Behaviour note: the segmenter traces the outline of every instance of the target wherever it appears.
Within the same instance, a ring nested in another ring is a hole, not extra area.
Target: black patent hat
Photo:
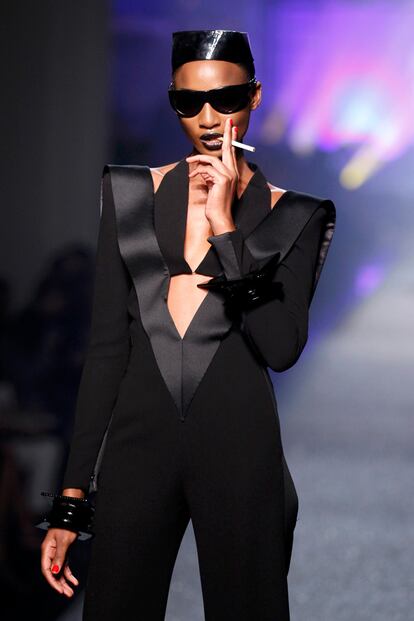
[[[249,38],[247,32],[242,32],[230,30],[190,30],[188,31],[177,31],[172,33],[172,53],[171,60],[173,72],[184,63],[197,60],[223,60],[236,63],[242,63],[251,67],[254,75],[254,59],[250,47]]]

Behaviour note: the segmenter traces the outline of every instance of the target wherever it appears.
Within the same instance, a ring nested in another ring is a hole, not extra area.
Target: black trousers
[[[146,621],[164,620],[173,568],[183,535],[191,518],[194,527],[206,621],[289,621],[287,576],[298,509],[297,494],[280,446],[279,423],[265,411],[249,412],[248,408],[224,412],[206,407],[190,413],[184,421],[162,410],[138,418],[132,434],[130,426],[116,428],[118,433],[109,436],[100,474],[100,484],[96,499],[95,532],[85,595],[83,621],[112,621],[119,619]]]

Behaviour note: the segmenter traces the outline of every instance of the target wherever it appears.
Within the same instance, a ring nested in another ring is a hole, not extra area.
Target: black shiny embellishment
[[[242,279],[227,279],[224,274],[213,278],[207,282],[198,284],[197,287],[208,289],[224,295],[224,302],[227,312],[232,316],[238,316],[241,311],[256,307],[271,299],[279,299],[283,300],[283,287],[281,282],[273,282],[273,275],[279,263],[280,253],[278,252],[261,268],[248,272]]]
[[[78,533],[78,540],[86,540],[94,537],[94,533],[92,529],[93,525],[95,508],[90,502],[89,499],[73,497],[59,494],[55,494],[48,492],[41,492],[41,495],[54,498],[52,508],[47,516],[44,516],[42,521],[34,526],[46,531],[50,528],[62,528]]]

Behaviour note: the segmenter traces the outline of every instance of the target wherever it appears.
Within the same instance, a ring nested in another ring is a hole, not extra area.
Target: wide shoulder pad
[[[332,200],[307,193],[288,189],[277,202],[273,209],[258,225],[245,240],[246,245],[254,258],[264,265],[277,252],[281,253],[279,262],[282,262],[297,241],[307,224],[319,209],[324,210],[325,214],[320,220],[321,226],[319,233],[320,244],[319,253],[316,265],[311,300],[315,291],[333,236],[336,220],[336,209]]]

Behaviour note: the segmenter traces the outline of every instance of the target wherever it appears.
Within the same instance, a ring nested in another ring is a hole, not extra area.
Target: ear
[[[260,81],[258,81],[257,80],[255,89],[252,96],[251,97],[250,110],[254,110],[260,105],[262,94],[262,86]]]

